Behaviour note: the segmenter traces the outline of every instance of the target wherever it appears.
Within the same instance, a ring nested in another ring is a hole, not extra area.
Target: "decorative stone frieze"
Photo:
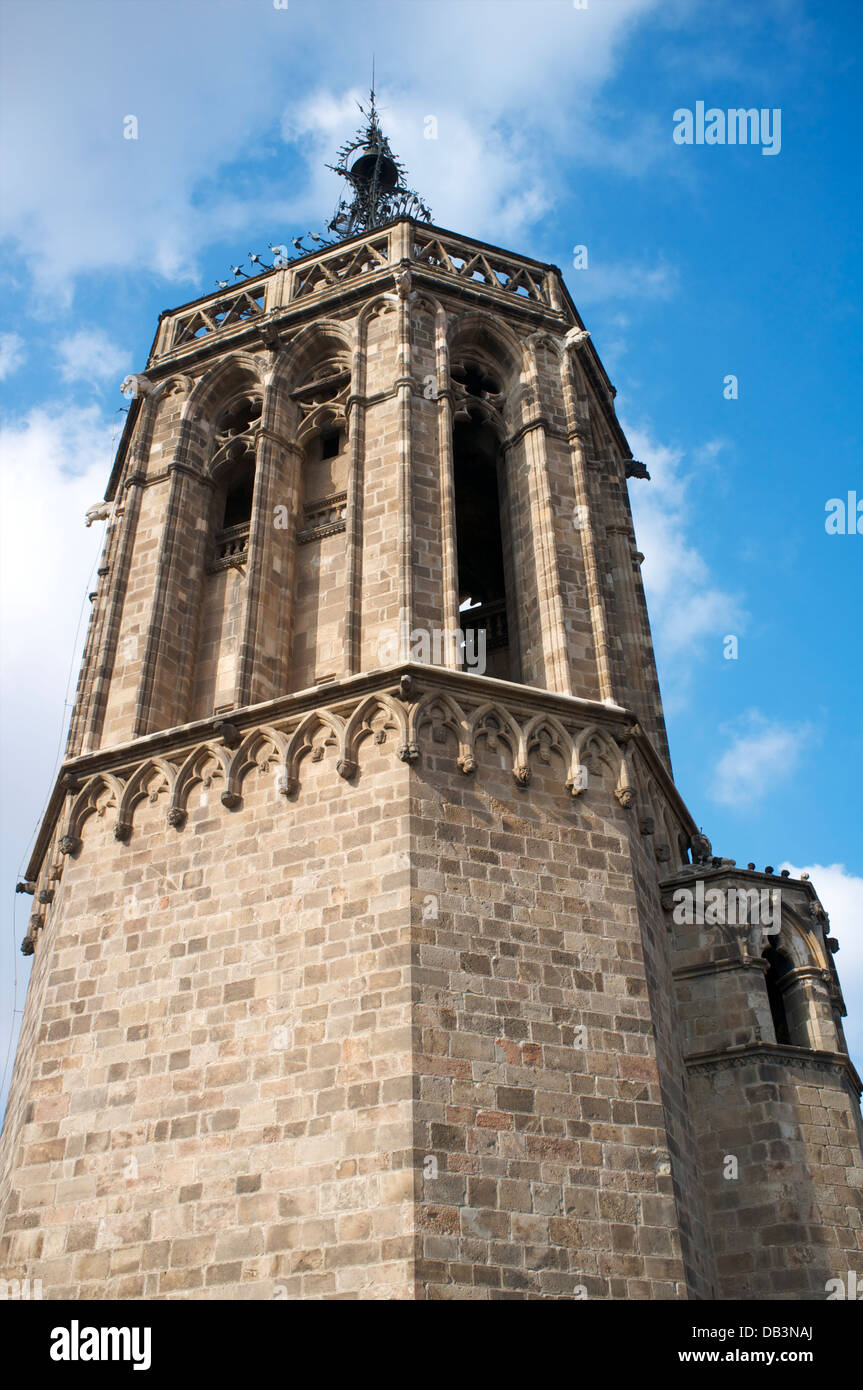
[[[561,792],[590,802],[594,788],[605,784],[625,810],[638,802],[638,783],[657,773],[657,761],[638,724],[600,704],[550,697],[521,687],[513,697],[498,683],[443,673],[416,665],[392,687],[393,671],[363,681],[364,692],[348,699],[340,689],[332,700],[292,713],[290,700],[277,703],[259,723],[251,711],[235,713],[236,722],[215,721],[211,735],[190,746],[183,730],[169,731],[159,739],[138,740],[123,754],[92,755],[76,761],[73,774],[63,773],[59,785],[73,787],[60,845],[62,854],[77,853],[83,823],[107,793],[109,806],[116,808],[115,837],[127,842],[132,833],[136,805],[165,794],[167,823],[181,831],[187,818],[186,798],[194,784],[215,773],[224,784],[220,802],[231,809],[240,803],[244,778],[250,772],[272,765],[279,785],[290,797],[301,792],[303,758],[322,752],[314,737],[323,729],[335,751],[335,770],[344,780],[354,778],[360,765],[362,742],[372,733],[377,744],[389,743],[398,760],[417,764],[428,750],[440,757],[442,745],[451,742],[454,770],[473,776],[481,765],[480,750],[506,756],[515,785],[529,787],[533,760],[558,767]],[[691,833],[684,818],[680,834]]]

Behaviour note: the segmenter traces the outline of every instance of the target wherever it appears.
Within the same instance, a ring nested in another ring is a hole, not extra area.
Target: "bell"
[[[373,147],[366,147],[369,152],[360,156],[351,167],[350,176],[355,183],[371,183],[377,167],[377,187],[387,190],[395,189],[399,181],[399,172],[392,158]]]

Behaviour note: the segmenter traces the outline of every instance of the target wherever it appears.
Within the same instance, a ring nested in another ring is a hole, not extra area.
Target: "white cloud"
[[[4,379],[19,369],[26,359],[25,341],[19,334],[12,332],[0,333],[0,380]]]
[[[790,869],[792,877],[799,877],[801,873],[808,873],[822,903],[830,918],[830,934],[839,939],[840,949],[836,962],[848,1014],[844,1024],[849,1051],[863,1061],[863,878],[848,871],[844,864],[795,866],[786,861],[779,869]]]
[[[9,888],[19,875],[50,791],[68,715],[64,693],[72,700],[90,608],[87,598],[104,535],[103,526],[84,527],[84,511],[103,494],[119,427],[104,420],[94,406],[86,409],[58,403],[4,424],[0,430],[0,757],[4,770],[0,817],[0,877]],[[30,899],[13,897],[14,952],[25,933]],[[13,1018],[13,972],[3,971],[0,977],[0,1010],[4,1020]],[[22,1006],[27,972],[19,956],[17,1007]]]
[[[59,362],[61,379],[65,382],[88,381],[92,384],[100,384],[114,377],[118,388],[131,363],[131,353],[114,343],[102,329],[90,328],[79,330],[58,342],[55,350]]]
[[[651,482],[634,482],[629,489],[638,547],[645,556],[642,573],[661,670],[664,699],[667,711],[684,705],[693,672],[693,657],[704,653],[708,641],[712,642],[717,661],[722,658],[722,639],[729,634],[741,635],[747,616],[740,597],[718,583],[692,537],[697,523],[689,499],[692,478],[710,466],[723,447],[720,441],[712,441],[687,456],[680,450],[655,442],[645,428],[623,424],[635,457],[647,464]]]
[[[199,23],[199,6],[149,0],[146,24],[134,27],[135,66],[126,61],[131,34],[128,8],[81,0],[73,7],[53,6],[47,43],[40,7],[14,5],[7,16],[6,44],[18,57],[6,74],[3,114],[17,136],[7,149],[0,200],[0,229],[48,297],[67,300],[77,273],[134,267],[180,281],[194,277],[202,250],[234,229],[255,227],[276,242],[306,222],[317,228],[338,199],[340,181],[322,166],[357,125],[358,113],[343,86],[311,85],[301,55],[326,52],[328,73],[356,76],[357,54],[369,52],[369,33],[374,33],[382,116],[395,148],[441,225],[457,224],[492,241],[511,237],[551,209],[559,160],[595,159],[598,143],[630,153],[634,131],[610,125],[598,95],[619,64],[626,39],[636,22],[660,8],[659,0],[621,0],[579,11],[563,3],[437,0],[433,3],[274,7],[210,0],[207,25]],[[247,177],[228,186],[219,178],[221,166],[240,159],[256,161]],[[279,112],[286,107],[294,159],[272,136]],[[232,72],[231,100],[213,99],[228,61]],[[423,139],[423,120],[430,113],[438,118],[438,140]],[[138,117],[138,140],[122,138],[125,116]],[[630,170],[639,177],[655,152]],[[667,140],[655,148],[672,157]]]
[[[26,847],[21,836],[39,810],[32,798],[46,796],[64,714],[64,693],[70,668],[79,657],[89,606],[86,599],[88,579],[100,550],[102,527],[84,528],[84,511],[102,495],[112,459],[112,426],[103,420],[96,409],[41,408],[0,428],[0,695],[4,709],[0,744],[4,768],[3,808],[15,821],[6,828],[4,844],[16,861]],[[6,878],[18,868],[15,862]]]
[[[791,725],[770,719],[754,709],[745,715],[732,735],[731,743],[716,764],[709,795],[720,804],[735,807],[752,805],[760,801],[791,778],[803,751],[813,738],[813,730],[806,724]]]
[[[588,246],[588,267],[569,276],[576,304],[583,305],[609,301],[669,300],[677,290],[678,278],[677,270],[662,259],[654,264],[625,261],[604,264],[591,256]]]

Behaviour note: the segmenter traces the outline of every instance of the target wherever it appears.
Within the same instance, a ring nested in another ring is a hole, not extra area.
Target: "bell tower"
[[[106,496],[107,538],[66,753],[22,889],[34,898],[24,950],[35,957],[0,1153],[0,1269],[11,1278],[42,1278],[45,1297],[410,1299],[823,1297],[824,1280],[855,1267],[861,1196],[859,1081],[845,1049],[832,939],[812,886],[716,859],[674,786],[628,495],[629,480],[648,479],[615,418],[614,391],[557,268],[434,226],[384,137],[373,100],[335,167],[347,182],[326,242],[161,316],[148,364],[127,382],[133,400]],[[710,891],[784,893],[772,931],[680,914]],[[728,1186],[729,1152],[751,1185]]]

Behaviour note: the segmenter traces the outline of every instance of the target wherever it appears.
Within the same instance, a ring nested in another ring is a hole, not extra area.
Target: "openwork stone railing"
[[[340,251],[321,256],[297,269],[293,278],[291,298],[295,300],[318,291],[338,286],[347,280],[375,271],[388,264],[389,256],[389,237],[384,235]]]
[[[178,314],[173,321],[172,348],[181,346],[197,339],[260,316],[264,313],[265,306],[266,286],[261,284],[252,289],[240,288],[236,291],[226,293],[213,302],[209,302],[189,312]]]
[[[246,562],[248,550],[250,528],[248,522],[222,530],[216,538],[215,553],[210,566],[210,572],[237,566]]]
[[[163,316],[153,358],[194,349],[202,340],[244,331],[253,320],[264,320],[299,301],[322,300],[363,278],[382,275],[409,261],[418,273],[425,269],[433,276],[490,289],[497,294],[556,311],[562,307],[557,273],[554,269],[404,218],[386,228],[333,248],[326,248]]]
[[[494,252],[489,249],[481,250],[453,237],[427,234],[418,230],[413,244],[413,258],[419,264],[425,264],[463,279],[477,282],[494,289],[521,296],[547,305],[551,303],[547,281],[547,274],[542,267]]]
[[[505,599],[483,604],[476,608],[463,610],[460,615],[462,629],[466,632],[486,630],[486,649],[491,650],[508,647],[509,641]]]
[[[303,508],[303,529],[298,532],[297,539],[301,544],[346,530],[346,518],[347,496],[346,492],[341,492],[313,503],[305,504]]]

